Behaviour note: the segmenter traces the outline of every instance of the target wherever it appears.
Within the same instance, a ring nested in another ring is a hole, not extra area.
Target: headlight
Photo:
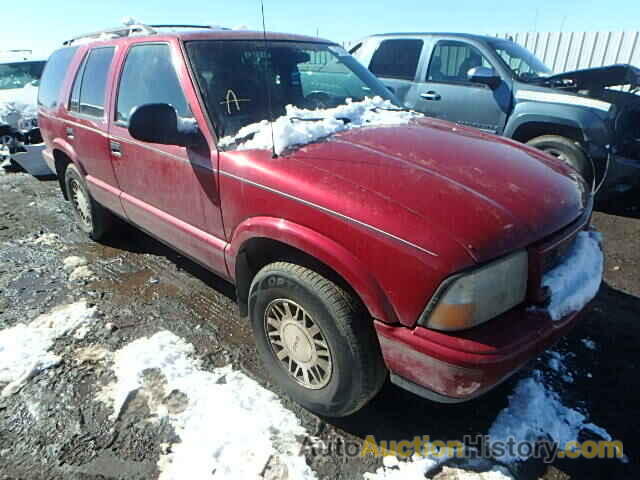
[[[443,283],[434,296],[419,320],[420,325],[437,330],[450,331],[467,329],[485,322],[505,312],[523,302],[526,295],[528,271],[528,253],[523,250],[469,272],[451,277]]]

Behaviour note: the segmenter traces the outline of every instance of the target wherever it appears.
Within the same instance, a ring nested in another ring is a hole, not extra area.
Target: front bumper
[[[472,399],[488,391],[516,372],[570,330],[578,320],[580,312],[573,313],[557,321],[553,321],[544,311],[527,309],[519,307],[473,329],[454,333],[437,331],[418,326],[412,329],[389,325],[376,320],[375,325],[385,362],[391,373],[391,380],[399,386],[431,400],[446,403],[457,403]]]
[[[601,188],[603,194],[622,193],[640,185],[640,159],[623,157],[618,155],[610,155],[608,172]]]

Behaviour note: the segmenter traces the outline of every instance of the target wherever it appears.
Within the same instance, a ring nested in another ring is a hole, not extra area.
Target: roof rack
[[[86,41],[105,39],[119,38],[137,35],[153,35],[158,33],[156,29],[165,29],[169,28],[180,29],[208,29],[229,30],[226,28],[217,26],[207,25],[167,24],[150,25],[140,24],[133,24],[120,27],[98,31],[74,37],[69,40],[63,42],[63,46],[69,46],[82,40]]]

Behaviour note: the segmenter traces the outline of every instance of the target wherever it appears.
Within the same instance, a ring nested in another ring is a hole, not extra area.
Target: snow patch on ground
[[[601,247],[601,234],[591,231],[579,233],[573,245],[562,263],[544,275],[542,285],[548,287],[552,293],[551,300],[548,310],[552,320],[558,320],[569,314],[580,310],[595,297],[601,284],[603,272],[603,253]]]
[[[408,462],[399,462],[395,456],[390,455],[383,458],[383,466],[377,469],[376,473],[367,473],[363,475],[364,480],[390,480],[423,479],[425,475],[441,467],[442,471],[433,477],[428,477],[437,480],[514,480],[505,467],[495,465],[483,469],[480,465],[473,469],[473,460],[465,461],[470,469],[443,465],[452,458],[445,455],[438,457],[427,457],[415,455]]]
[[[512,476],[506,473],[505,469],[497,467],[487,472],[477,472],[465,470],[458,468],[453,468],[445,466],[439,474],[433,477],[433,480],[513,480]]]
[[[0,395],[4,397],[16,393],[32,377],[41,371],[56,365],[62,359],[49,351],[55,340],[78,329],[89,328],[93,322],[96,308],[88,307],[85,301],[80,301],[75,303],[58,307],[46,314],[41,315],[27,325],[22,324],[0,331],[0,385],[4,385]]]
[[[113,402],[115,418],[119,415],[127,400],[135,392],[145,392],[152,412],[161,417],[167,417],[175,429],[181,441],[173,446],[159,461],[160,479],[239,478],[259,478],[266,465],[277,458],[287,471],[287,478],[304,480],[316,478],[300,454],[302,441],[307,434],[294,414],[283,407],[276,395],[266,390],[242,373],[234,370],[229,366],[216,369],[212,372],[201,370],[199,361],[193,358],[194,347],[168,331],[162,331],[152,336],[138,339],[114,353],[113,367],[117,380],[107,392]],[[150,389],[149,378],[152,373],[156,379]]]
[[[517,442],[535,442],[541,439],[548,439],[554,442],[559,448],[564,449],[567,442],[578,440],[579,433],[584,430],[590,431],[606,440],[611,440],[609,433],[604,429],[592,423],[588,422],[586,416],[576,410],[563,405],[558,395],[544,385],[540,372],[534,372],[534,376],[521,380],[516,386],[514,392],[509,398],[509,406],[501,411],[492,425],[488,433],[492,442],[499,441],[505,442],[511,437]],[[517,456],[510,456],[508,453],[498,459],[504,462],[510,463],[527,459]]]
[[[293,146],[307,144],[341,131],[366,126],[376,126],[405,124],[414,118],[423,116],[419,113],[400,110],[389,101],[378,97],[357,102],[347,100],[347,104],[332,108],[315,110],[301,109],[291,105],[286,106],[286,114],[273,121],[273,142],[270,123],[266,120],[245,126],[234,136],[223,137],[219,143],[222,147],[228,147],[237,143],[236,149],[240,150],[257,149],[271,149],[273,144],[276,153],[280,154],[288,148]],[[306,121],[298,119],[320,119],[317,121]],[[348,122],[341,120],[348,118]]]

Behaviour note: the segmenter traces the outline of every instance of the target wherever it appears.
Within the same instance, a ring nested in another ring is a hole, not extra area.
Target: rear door
[[[178,45],[169,42],[139,43],[131,45],[123,58],[110,128],[110,146],[112,162],[122,191],[121,198],[126,215],[133,223],[219,273],[226,276],[223,250],[226,245],[223,232],[217,178],[217,153],[211,139],[203,139],[201,147],[186,147],[146,143],[132,138],[128,130],[129,115],[137,106],[154,103],[171,104],[182,118],[195,117],[202,129],[207,128]]]
[[[386,86],[395,93],[398,99],[404,103],[407,99],[407,96],[415,80],[424,43],[421,39],[403,39],[393,39],[383,40],[378,46],[376,50],[373,54],[369,63],[369,70],[384,82]]]
[[[66,105],[68,114],[65,119],[64,134],[68,143],[73,146],[79,163],[84,172],[87,186],[95,200],[116,213],[124,215],[119,196],[119,186],[111,162],[111,157],[109,149],[107,108],[109,95],[107,87],[109,80],[116,48],[112,45],[88,50],[76,72],[70,96]]]
[[[509,85],[502,81],[498,87],[493,89],[486,85],[468,82],[467,75],[469,69],[478,66],[496,68],[478,48],[465,41],[453,40],[439,40],[433,49],[427,70],[416,86],[411,102],[416,110],[431,116],[477,128],[494,133],[500,133],[504,127],[511,104],[511,93]]]

